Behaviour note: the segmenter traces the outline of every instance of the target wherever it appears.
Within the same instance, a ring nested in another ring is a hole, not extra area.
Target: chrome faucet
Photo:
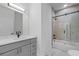
[[[21,33],[21,31],[16,31],[16,34],[18,38],[20,37]]]

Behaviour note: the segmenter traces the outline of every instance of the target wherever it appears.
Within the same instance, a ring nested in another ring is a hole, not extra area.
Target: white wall
[[[78,42],[79,40],[79,13],[75,13],[75,14],[68,15],[66,16],[58,17],[59,22],[62,23],[63,28],[66,30],[66,35],[67,36],[66,40],[68,40]],[[68,13],[79,10],[79,6],[74,6],[76,7],[70,7],[72,8],[65,9],[57,13],[56,15],[65,14],[63,13]],[[67,30],[65,28],[66,24],[70,25],[69,26],[69,30]]]
[[[0,6],[0,36],[5,35],[11,35],[12,32],[13,34],[14,22],[14,11],[11,10],[2,6]]]
[[[42,9],[41,7],[42,11],[41,13],[42,13],[41,17],[42,15],[42,22],[41,20],[42,24],[42,28],[41,26],[42,30],[41,36],[42,42],[42,50],[44,53],[44,55],[50,55],[51,54],[52,46],[52,41],[51,43],[52,39],[52,26],[53,28],[52,24],[53,26],[52,21],[53,23],[52,18],[52,9],[50,5],[48,4],[42,3]]]
[[[37,49],[38,55],[41,55],[40,51],[41,53],[40,48],[42,49],[41,46],[41,4],[39,3],[31,3],[30,6],[30,18],[29,16],[30,20],[29,18],[30,22],[30,29],[29,27],[30,31],[30,34],[33,35],[37,36],[37,43],[38,41],[37,45]]]

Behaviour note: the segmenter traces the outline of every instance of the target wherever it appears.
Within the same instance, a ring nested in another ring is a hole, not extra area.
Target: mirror
[[[23,26],[23,19],[22,21],[23,17],[23,14],[19,12],[15,11],[4,6],[0,5],[0,36],[4,36],[9,35],[16,34],[16,31],[21,31],[22,34],[23,32],[23,28],[22,30]]]

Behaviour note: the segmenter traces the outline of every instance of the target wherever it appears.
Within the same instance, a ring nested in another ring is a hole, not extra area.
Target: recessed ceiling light
[[[67,7],[67,4],[65,4],[64,7]]]

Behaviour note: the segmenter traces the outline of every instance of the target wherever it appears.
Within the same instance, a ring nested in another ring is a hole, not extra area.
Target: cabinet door
[[[36,56],[37,54],[37,50],[36,43],[32,43],[31,46],[31,56]]]
[[[31,56],[36,56],[37,54],[37,43],[36,39],[32,39],[31,42]]]
[[[21,47],[21,51],[20,56],[30,56],[30,45],[26,45],[26,46]]]
[[[17,49],[10,51],[3,54],[0,56],[17,56]]]

